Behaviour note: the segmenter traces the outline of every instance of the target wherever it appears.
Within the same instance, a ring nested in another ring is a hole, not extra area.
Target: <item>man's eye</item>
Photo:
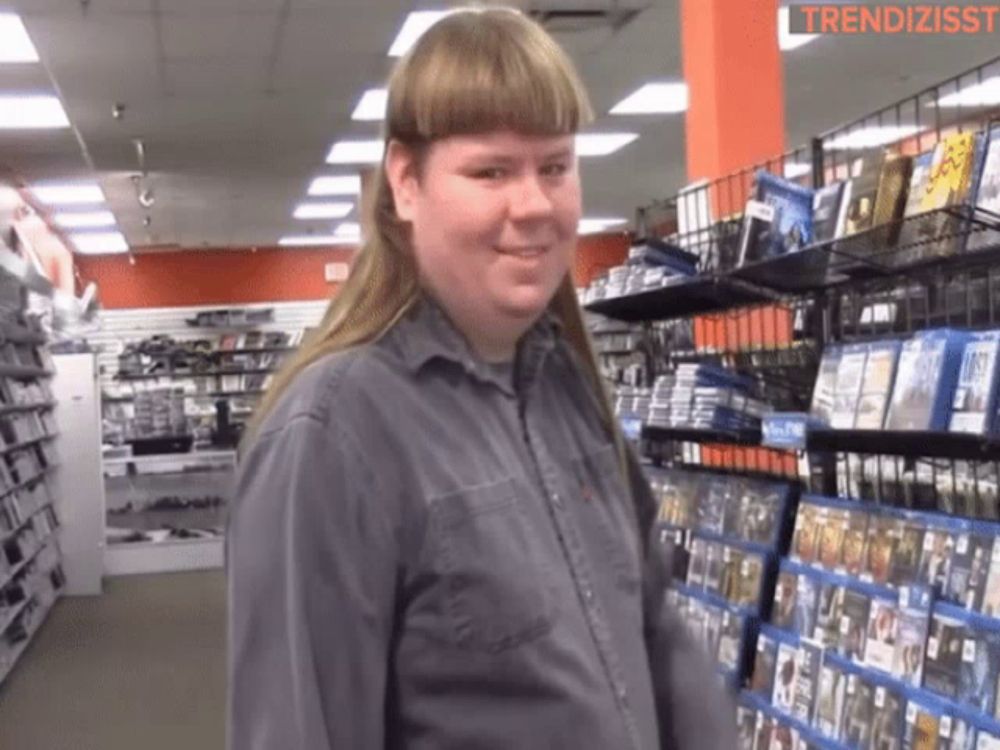
[[[545,176],[562,176],[568,171],[569,167],[563,163],[556,163],[544,166],[542,171]]]
[[[498,180],[504,176],[505,172],[501,167],[489,167],[476,170],[473,174],[474,179],[486,180]]]

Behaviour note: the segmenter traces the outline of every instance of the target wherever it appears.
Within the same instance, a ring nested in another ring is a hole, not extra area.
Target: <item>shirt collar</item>
[[[405,364],[413,373],[417,373],[434,360],[441,360],[458,365],[470,376],[496,386],[509,395],[514,395],[511,383],[503,382],[491,368],[485,367],[468,342],[438,303],[425,294],[421,294],[409,310],[394,327],[393,333]],[[521,380],[525,371],[524,364],[530,362],[529,370],[534,374],[542,358],[555,347],[563,325],[551,311],[546,310],[535,324],[522,336],[518,349],[516,377]]]

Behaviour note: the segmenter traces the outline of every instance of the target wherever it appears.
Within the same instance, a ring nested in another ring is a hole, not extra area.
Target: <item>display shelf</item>
[[[53,373],[47,369],[38,367],[18,366],[6,364],[0,366],[0,377],[9,377],[17,379],[44,378],[51,377]]]
[[[41,436],[0,448],[0,455],[6,455],[29,448],[35,445],[58,437],[58,433]]]
[[[138,466],[155,465],[165,463],[174,463],[185,460],[193,459],[197,461],[207,461],[230,460],[235,463],[237,455],[233,449],[228,451],[192,451],[184,453],[174,453],[139,456],[120,457],[104,459],[103,463],[107,467],[111,467],[133,465]]]
[[[0,687],[4,684],[23,654],[34,640],[35,635],[47,619],[54,605],[54,601],[53,604],[47,606],[43,609],[38,617],[37,623],[13,652],[10,664],[6,670],[0,674]],[[55,596],[56,602],[59,597],[58,591]]]
[[[4,620],[0,621],[0,637],[2,637],[10,626],[24,610],[31,600],[30,597],[26,597],[23,601],[18,604],[14,609]]]
[[[679,427],[663,427],[648,425],[644,425],[642,429],[642,439],[654,441],[685,441],[692,442],[749,445],[760,445],[761,439],[761,429],[723,430],[714,430]]]
[[[12,569],[6,577],[0,584],[0,592],[13,582],[19,573],[31,563],[46,546],[53,535],[50,533],[41,539],[33,551]]]
[[[893,455],[907,457],[950,458],[976,460],[1000,460],[1000,437],[953,432],[915,430],[911,431],[875,430],[837,430],[826,428],[813,428],[808,431],[806,446],[807,451]]]
[[[50,471],[58,467],[58,464],[50,464],[50,465],[31,477],[21,481],[4,490],[0,491],[0,498],[4,497],[14,492],[18,491],[44,479],[45,475]]]
[[[692,278],[676,284],[635,294],[594,301],[585,306],[587,310],[614,319],[630,322],[661,320],[723,310],[754,303],[774,300],[774,294],[766,290],[757,289],[736,279],[710,274]]]
[[[8,541],[13,538],[29,524],[34,517],[53,505],[51,502],[47,502],[42,504],[42,505],[30,513],[21,523],[18,527],[0,536],[0,544],[6,543]]]
[[[242,348],[229,349],[225,350],[219,349],[214,349],[205,353],[208,357],[235,355],[241,355],[261,353],[290,353],[296,351],[297,347],[283,346],[276,347]]]
[[[137,374],[119,373],[114,377],[118,380],[123,381],[148,380],[164,378],[179,379],[189,379],[207,377],[236,376],[254,374],[267,374],[276,372],[275,368],[249,368],[247,369],[218,369],[199,372],[189,371],[179,372],[173,371]]]
[[[740,266],[730,272],[732,276],[776,291],[792,293],[813,291],[822,289],[846,278],[832,272],[830,268],[831,249],[825,245],[805,247],[800,251]]]
[[[21,325],[13,323],[2,323],[0,326],[0,340],[13,343],[24,343],[36,345],[42,345],[46,343],[46,338],[44,334]]]
[[[0,416],[12,413],[19,413],[35,411],[41,411],[51,409],[55,407],[57,403],[52,401],[27,404],[17,404],[0,406]]]

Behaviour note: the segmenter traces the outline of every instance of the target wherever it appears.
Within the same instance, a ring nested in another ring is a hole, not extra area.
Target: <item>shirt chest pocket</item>
[[[432,500],[430,512],[432,543],[431,565],[443,588],[444,614],[456,642],[463,647],[498,653],[551,632],[556,608],[550,557],[553,551],[546,549],[545,538],[530,515],[526,502],[513,478],[467,489]]]
[[[630,511],[631,499],[623,477],[617,451],[612,444],[574,460],[569,482],[575,501],[572,505],[578,514],[580,527],[589,547],[601,556],[595,562],[600,570],[613,578],[613,582],[618,588],[630,593],[638,592],[641,579],[638,538],[634,519]]]

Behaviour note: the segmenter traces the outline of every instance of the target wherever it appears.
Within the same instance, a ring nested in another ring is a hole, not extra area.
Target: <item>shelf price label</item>
[[[772,413],[765,416],[762,423],[763,445],[769,447],[787,449],[804,450],[806,446],[806,440],[808,432],[809,418],[807,414],[795,412]]]

